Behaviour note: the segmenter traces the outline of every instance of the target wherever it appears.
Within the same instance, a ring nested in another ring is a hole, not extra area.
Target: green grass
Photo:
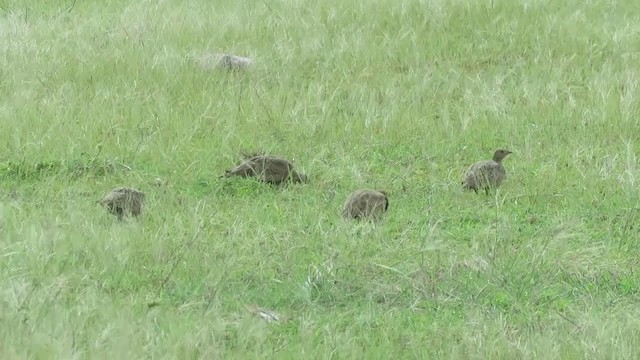
[[[396,1],[101,1],[0,0],[0,356],[4,359],[175,359],[303,358],[530,359],[636,359],[640,357],[640,273],[638,267],[640,224],[638,153],[640,149],[640,3],[634,0]],[[310,183],[279,189],[250,180],[218,178],[239,159],[240,150],[259,150],[288,157],[312,178]],[[459,182],[468,165],[503,147],[515,152],[504,161],[509,177],[494,196],[463,192]],[[353,224],[340,219],[341,205],[351,191],[365,187],[390,191],[390,211],[380,224]],[[119,185],[138,187],[148,195],[143,217],[120,223],[96,203],[107,191]],[[244,74],[202,69],[201,58],[217,50],[255,58],[255,67]],[[270,324],[246,310],[253,304],[277,312],[284,320]]]

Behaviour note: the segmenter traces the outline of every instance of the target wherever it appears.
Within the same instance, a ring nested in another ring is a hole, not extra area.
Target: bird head
[[[493,156],[493,160],[497,162],[501,162],[506,156],[512,153],[511,151],[503,149],[498,149],[500,150],[496,150]]]
[[[389,196],[387,191],[383,190],[376,190],[385,196],[385,210],[388,210],[389,206]]]
[[[291,174],[291,180],[294,182],[308,183],[308,178],[306,174],[297,172],[298,171],[293,170]]]

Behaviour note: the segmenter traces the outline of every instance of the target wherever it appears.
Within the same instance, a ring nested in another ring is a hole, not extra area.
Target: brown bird
[[[307,176],[294,170],[292,164],[287,160],[279,157],[266,155],[259,155],[247,158],[239,165],[233,169],[226,171],[224,177],[230,177],[234,176],[245,177],[255,177],[264,182],[275,184],[279,184],[289,180],[293,182],[307,182]]]
[[[104,197],[104,198],[98,202],[107,209],[111,213],[117,216],[120,221],[125,216],[138,216],[141,212],[145,196],[143,192],[132,188],[124,187],[118,187],[113,190]]]
[[[238,56],[230,54],[223,54],[220,59],[217,65],[218,67],[226,69],[232,71],[238,71],[246,69],[253,65],[253,60],[249,58],[245,57]]]
[[[501,149],[495,151],[492,160],[480,161],[470,166],[466,172],[464,181],[462,183],[464,189],[474,190],[477,193],[479,189],[484,189],[487,194],[489,193],[490,189],[496,189],[506,179],[506,172],[502,164],[502,161],[507,155],[512,153],[512,151]]]
[[[342,214],[343,218],[360,219],[378,219],[386,212],[389,206],[388,195],[385,191],[366,189],[361,189],[355,191],[349,195],[343,207]]]

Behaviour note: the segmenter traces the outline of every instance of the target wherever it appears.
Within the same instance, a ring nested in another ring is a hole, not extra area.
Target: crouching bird
[[[503,159],[512,152],[508,150],[500,149],[495,151],[492,160],[487,160],[478,162],[470,166],[466,172],[464,180],[462,183],[464,189],[473,190],[477,193],[482,188],[488,195],[490,190],[498,188],[506,178],[506,172],[502,164]]]
[[[144,193],[135,189],[127,187],[118,187],[113,190],[102,198],[99,202],[109,212],[117,216],[120,221],[125,216],[138,216],[141,212],[145,197]]]
[[[308,182],[306,174],[297,172],[294,168],[292,163],[285,159],[279,157],[266,155],[258,155],[246,158],[243,162],[234,168],[226,171],[224,177],[231,177],[235,176],[244,177],[254,177],[264,182],[275,184],[280,184],[287,181],[298,182]]]
[[[360,189],[351,193],[344,204],[342,212],[342,216],[347,219],[367,219],[371,220],[378,219],[386,212],[389,206],[388,195],[385,191],[366,189]]]

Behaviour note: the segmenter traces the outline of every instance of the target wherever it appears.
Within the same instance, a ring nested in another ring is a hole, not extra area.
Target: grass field
[[[0,0],[0,359],[242,359],[261,358],[304,359],[640,359],[640,223],[638,154],[640,150],[640,1],[519,0],[227,1],[90,1]],[[252,180],[218,178],[239,160],[240,150],[259,150],[287,157],[310,176],[310,182],[278,189]],[[461,190],[462,175],[470,163],[490,158],[497,147],[514,151],[504,162],[509,177],[497,193],[488,196]],[[342,204],[350,192],[361,187],[389,190],[390,210],[380,223],[350,223],[339,218]],[[121,185],[137,187],[148,195],[142,218],[119,222],[95,202],[111,189]],[[250,71],[235,73],[203,68],[201,60],[214,51],[252,57],[256,63]],[[256,306],[279,313],[280,322],[267,322],[249,310]]]

